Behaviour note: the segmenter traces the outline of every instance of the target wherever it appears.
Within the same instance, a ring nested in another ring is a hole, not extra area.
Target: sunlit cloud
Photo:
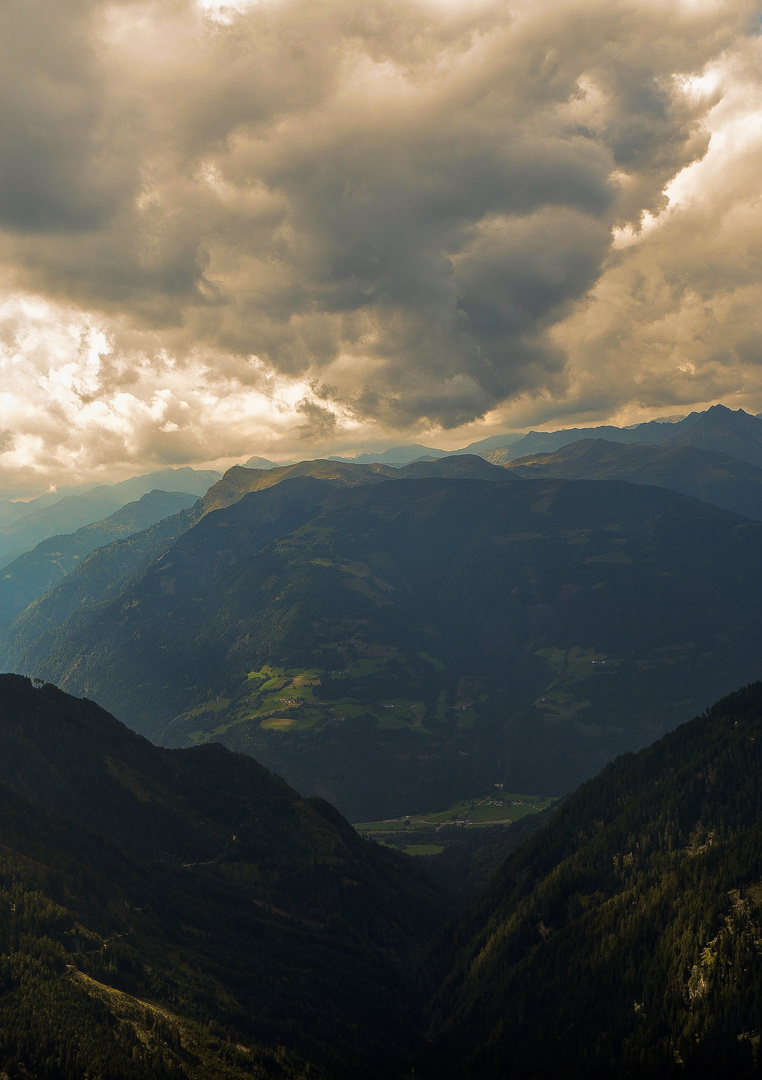
[[[8,487],[126,473],[167,463],[227,463],[253,455],[296,457],[387,440],[422,438],[451,446],[501,427],[663,411],[726,397],[760,410],[759,199],[762,133],[762,66],[754,3],[664,0],[547,0],[509,4],[498,0],[235,0],[143,0],[139,3],[82,0],[65,12],[48,0],[0,10],[5,105],[0,130],[7,151],[0,165],[0,372],[0,462]]]

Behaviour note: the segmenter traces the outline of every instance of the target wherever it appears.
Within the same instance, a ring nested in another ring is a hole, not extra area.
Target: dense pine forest
[[[568,799],[549,825],[509,858],[477,900],[435,941],[423,970],[433,1040],[421,1058],[426,1077],[479,1078],[611,1077],[748,1076],[760,1074],[758,1049],[762,1011],[762,682],[720,701],[710,711],[636,755],[623,755]]]
[[[552,1077],[752,1077],[760,1074],[759,1043],[762,1000],[762,682],[737,692],[643,752],[621,756],[567,799],[538,829],[525,821],[515,830],[518,846],[474,897],[467,899],[494,854],[490,840],[451,849],[430,867],[359,837],[337,811],[320,799],[306,800],[252,760],[214,745],[185,750],[157,749],[93,704],[16,676],[0,677],[0,1067],[8,1077],[53,1080],[243,1077],[403,1080],[411,1075],[469,1080]]]
[[[389,1077],[404,1072],[418,1041],[420,1018],[412,974],[421,946],[448,911],[447,899],[414,861],[362,839],[328,803],[304,799],[254,761],[214,745],[186,751],[160,751],[94,705],[16,676],[1,676],[0,697],[0,1067],[9,1075],[67,1080],[172,1077]]]

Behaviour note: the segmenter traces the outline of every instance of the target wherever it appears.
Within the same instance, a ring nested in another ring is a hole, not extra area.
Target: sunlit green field
[[[593,649],[583,649],[577,645],[567,649],[550,647],[539,650],[535,654],[545,661],[548,671],[549,681],[534,703],[535,708],[541,710],[546,723],[552,723],[575,719],[580,712],[589,707],[591,703],[585,692],[588,681],[616,668],[618,664],[617,660]]]
[[[196,743],[220,737],[237,725],[254,723],[263,730],[275,732],[298,731],[335,722],[341,723],[363,715],[372,715],[380,729],[408,729],[426,735],[431,732],[427,722],[427,707],[421,698],[381,695],[371,700],[357,698],[350,691],[364,678],[383,676],[390,663],[404,664],[404,659],[395,648],[371,646],[368,654],[352,660],[339,670],[283,668],[266,665],[248,673],[243,688],[232,697],[216,698],[198,706],[186,714],[188,719],[198,720],[198,727],[187,735],[190,741]],[[471,697],[450,707],[443,691],[428,722],[442,722],[451,714],[458,726],[468,727],[477,719]],[[420,657],[436,671],[443,670],[443,663],[425,652]],[[336,692],[331,697],[319,693],[318,689],[327,677]],[[340,694],[344,683],[348,694]]]
[[[527,815],[536,813],[550,806],[554,799],[541,796],[506,793],[497,789],[494,794],[457,802],[445,810],[382,821],[358,823],[354,826],[359,832],[385,844],[415,855],[438,853],[434,849],[443,850],[448,840],[461,830],[508,825]]]

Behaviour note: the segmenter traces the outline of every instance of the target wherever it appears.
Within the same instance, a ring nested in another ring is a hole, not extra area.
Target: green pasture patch
[[[402,698],[382,700],[373,710],[379,727],[383,729],[390,729],[406,727],[426,732],[423,722],[426,712],[425,704],[421,701],[412,701]]]
[[[535,655],[539,656],[547,662],[552,667],[562,670],[566,658],[567,650],[557,647],[548,647],[536,651]]]
[[[230,704],[231,699],[220,697],[196,706],[185,715],[190,716],[199,717],[205,714],[215,714],[220,712],[227,708]]]
[[[263,667],[259,670],[250,671],[247,675],[247,680],[253,680],[264,681],[272,677],[278,672],[282,673],[282,669],[274,669],[269,665],[263,665]]]
[[[471,706],[455,706],[458,727],[467,729],[473,726],[479,716]]]
[[[293,675],[292,682],[294,686],[306,686],[319,685],[321,677],[323,673],[322,669],[317,668],[313,668],[302,671],[299,675]]]
[[[331,560],[327,558],[323,557],[317,557],[312,560],[314,564],[325,567],[331,567],[333,564]]]
[[[552,723],[575,719],[578,713],[591,705],[581,685],[591,679],[616,669],[619,664],[618,660],[593,649],[574,646],[567,649],[554,646],[539,650],[534,654],[544,659],[549,668],[552,677],[534,703],[535,707],[543,712],[546,721]]]
[[[376,822],[358,823],[354,827],[357,831],[364,832],[383,832],[401,830],[409,827],[410,823],[409,819],[392,819],[394,820]]]
[[[590,707],[591,703],[588,699],[575,700],[567,695],[559,694],[552,699],[548,698],[544,701],[535,702],[535,706],[541,709],[545,714],[545,720],[552,723],[561,721],[574,719],[580,711]]]
[[[275,692],[284,688],[290,681],[287,676],[282,676],[274,675],[266,681],[259,689],[262,692]]]
[[[566,649],[556,646],[537,650],[535,654],[545,660],[556,677],[572,677],[576,679],[582,679],[587,678],[594,674],[597,668],[602,669],[608,666],[618,666],[619,661],[602,652],[590,648],[584,649],[576,645]]]
[[[440,671],[445,670],[445,664],[440,660],[432,656],[426,652],[418,652],[418,657],[426,661],[434,666],[435,670]]]
[[[322,702],[321,707],[324,712],[331,714],[331,718],[336,719],[353,719],[367,712],[368,710],[367,706],[348,700],[341,700],[333,699],[333,700]]]
[[[434,855],[441,854],[444,850],[443,846],[435,844],[430,844],[421,843],[409,845],[404,849],[406,854],[414,856]]]
[[[232,698],[220,698],[197,707],[186,715],[200,719],[203,725],[205,716],[214,717],[216,722],[213,729],[200,727],[188,736],[190,743],[197,743],[225,733],[235,726],[249,722],[276,720],[282,723],[269,725],[273,730],[300,729],[313,726],[322,720],[326,708],[318,707],[314,695],[314,688],[320,685],[322,670],[317,667],[286,669],[264,665],[261,669],[247,673],[242,692],[234,702]]]
[[[521,818],[540,811],[551,805],[554,800],[545,796],[516,794],[497,791],[484,796],[458,801],[446,809],[429,813],[413,814],[401,818],[355,824],[354,828],[363,835],[371,837],[384,845],[405,851],[411,848],[421,849],[431,847],[442,849],[462,835],[463,829],[481,829],[507,826]],[[418,850],[416,854],[434,854],[439,852]]]
[[[434,824],[438,824],[461,818],[464,804],[460,803],[455,807],[451,807],[446,810],[433,813],[420,817],[420,823]]]
[[[299,712],[290,717],[270,717],[260,721],[260,727],[264,729],[281,730],[302,731],[315,726],[324,718],[313,710],[309,712]]]

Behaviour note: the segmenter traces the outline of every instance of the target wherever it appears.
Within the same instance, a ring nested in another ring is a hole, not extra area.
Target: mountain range
[[[722,453],[685,446],[675,447],[648,444],[630,445],[600,439],[572,442],[553,453],[537,454],[515,459],[504,466],[515,474],[524,477],[550,477],[560,479],[618,479],[640,484],[650,484],[667,488],[757,520],[762,520],[762,468]]]
[[[503,782],[511,789],[560,794],[593,773],[619,751],[644,745],[725,691],[757,675],[762,631],[762,525],[663,489],[614,481],[529,480],[475,459],[459,458],[410,466],[415,471],[486,471],[494,480],[411,475],[377,466],[314,463],[315,476],[239,469],[229,473],[198,507],[90,555],[77,570],[3,629],[4,665],[95,697],[135,729],[159,742],[174,746],[217,740],[257,757],[303,791],[322,794],[357,821],[437,807]]]
[[[85,526],[72,533],[47,538],[6,566],[0,574],[0,623],[8,621],[23,610],[34,600],[57,584],[91,552],[117,539],[142,531],[161,520],[193,505],[198,500],[195,495],[182,492],[168,492],[152,490],[134,502],[128,503],[104,520]]]
[[[742,409],[733,411],[719,403],[703,412],[694,412],[679,421],[671,422],[651,421],[625,428],[608,425],[590,428],[567,429],[550,432],[530,432],[517,440],[509,435],[505,445],[494,447],[483,452],[486,458],[496,464],[504,464],[517,458],[540,453],[550,453],[582,439],[599,439],[626,444],[653,444],[669,447],[686,447],[724,454],[762,468],[762,418],[748,414]],[[473,446],[463,451],[481,453],[477,447]]]
[[[529,432],[525,434],[512,432],[490,436],[459,449],[447,451],[419,444],[408,444],[381,451],[334,459],[357,464],[380,463],[395,466],[404,465],[419,460],[461,455],[479,455],[496,464],[503,465],[518,458],[538,454],[551,453],[565,446],[583,440],[597,439],[629,445],[655,444],[670,447],[683,446],[720,453],[762,467],[762,418],[718,404],[702,412],[694,412],[677,420],[649,421],[626,427],[611,425]],[[254,457],[245,462],[246,467],[255,468],[272,467],[273,463],[262,458]]]
[[[406,446],[358,461],[334,459],[277,466],[263,459],[194,481],[187,494],[121,486],[114,509],[84,527],[45,537],[0,574],[0,600],[15,617],[0,627],[1,663],[32,676],[0,675],[0,1074],[14,1080],[273,1078],[424,1080],[758,1076],[762,970],[762,682],[709,702],[759,675],[762,634],[762,420],[718,406],[676,422],[491,438],[458,455]],[[458,827],[445,806],[487,806],[571,793],[513,826]],[[23,520],[73,521],[89,493],[44,496],[36,506],[0,503],[0,545]],[[429,832],[415,860],[359,836],[340,813],[404,833],[411,815],[425,814]],[[437,844],[445,820],[458,842]]]
[[[3,500],[0,504],[0,568],[49,537],[70,533],[108,517],[129,503],[154,490],[173,492],[179,491],[198,496],[203,495],[220,476],[219,472],[182,467],[164,469],[113,484],[74,489],[70,492],[65,489],[25,502]]]

